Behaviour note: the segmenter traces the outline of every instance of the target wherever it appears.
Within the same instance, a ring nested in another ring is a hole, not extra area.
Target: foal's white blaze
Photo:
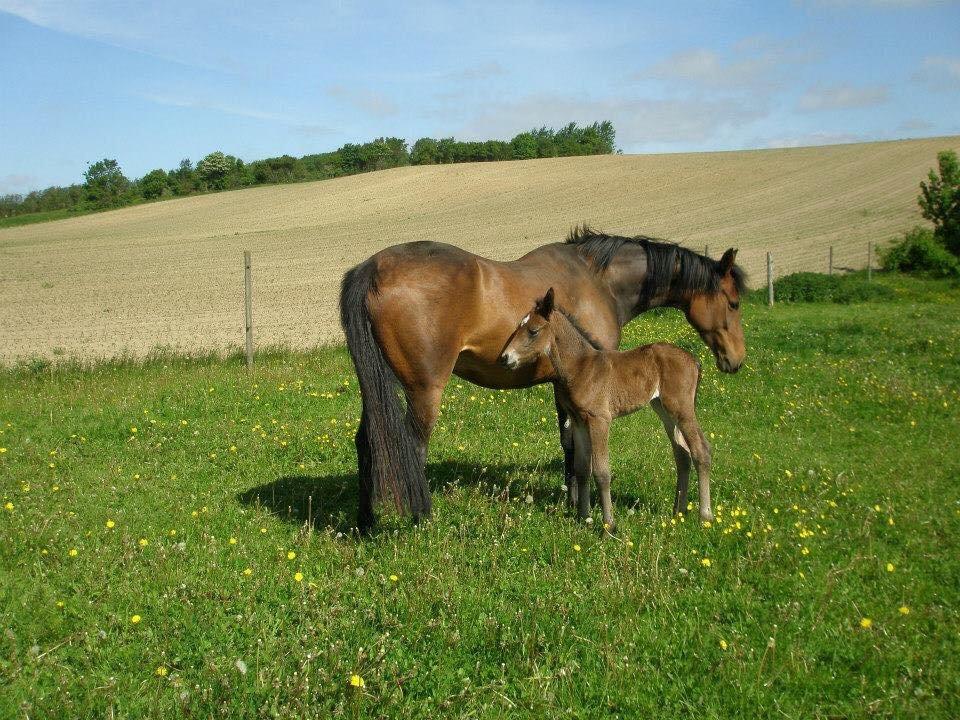
[[[530,319],[530,315],[529,313],[521,320],[520,325],[521,327],[525,325],[529,320]]]

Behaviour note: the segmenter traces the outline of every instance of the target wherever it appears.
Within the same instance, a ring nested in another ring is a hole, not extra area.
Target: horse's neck
[[[651,297],[641,300],[641,295],[647,276],[647,255],[643,247],[639,245],[626,244],[611,261],[604,273],[604,279],[617,305],[621,327],[641,313],[656,307],[670,307],[685,310],[690,301],[685,294],[673,292],[668,288],[654,293]]]

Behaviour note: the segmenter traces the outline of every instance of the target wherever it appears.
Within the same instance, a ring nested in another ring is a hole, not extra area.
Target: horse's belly
[[[507,389],[524,388],[551,380],[552,367],[549,362],[533,364],[513,370],[508,369],[496,362],[492,362],[469,351],[464,351],[459,355],[454,368],[454,374],[477,385],[493,389]]]

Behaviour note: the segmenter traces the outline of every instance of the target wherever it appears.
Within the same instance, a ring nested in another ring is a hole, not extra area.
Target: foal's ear
[[[554,290],[551,286],[542,299],[538,300],[536,309],[538,314],[548,320],[554,308]]]
[[[738,250],[730,247],[723,255],[719,262],[720,264],[721,272],[724,274],[728,273],[734,266]]]

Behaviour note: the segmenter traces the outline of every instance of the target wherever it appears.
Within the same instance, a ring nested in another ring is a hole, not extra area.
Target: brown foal
[[[700,519],[712,520],[709,481],[711,450],[695,414],[695,405],[700,376],[700,364],[690,353],[670,344],[655,343],[624,352],[605,350],[579,327],[575,318],[554,304],[554,293],[551,287],[522,320],[502,352],[501,362],[511,370],[547,358],[554,368],[557,403],[562,405],[573,425],[575,486],[569,484],[570,502],[577,505],[579,517],[586,520],[590,512],[590,475],[595,477],[599,488],[604,525],[609,531],[614,528],[610,490],[608,443],[609,428],[613,419],[630,414],[649,403],[661,419],[673,449],[677,478],[674,513],[686,513],[691,455],[698,474]]]

